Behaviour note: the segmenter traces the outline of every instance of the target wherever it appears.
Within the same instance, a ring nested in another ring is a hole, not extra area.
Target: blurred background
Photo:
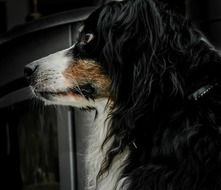
[[[111,0],[0,0],[0,34],[4,33],[9,30],[15,27],[40,18],[50,15],[69,10],[79,8],[91,6],[98,6]],[[220,25],[221,21],[220,19],[221,15],[221,0],[212,0],[214,1],[206,0],[160,0],[163,1],[169,2],[172,6],[176,7],[178,11],[189,16],[200,28],[200,29],[204,31],[208,37],[213,42],[218,46],[221,41],[221,39],[218,37],[220,33],[221,29]]]
[[[10,29],[18,25],[23,24],[29,21],[33,20],[38,19],[41,17],[46,16],[64,11],[78,8],[98,5],[103,3],[102,0],[0,0],[0,32],[2,33],[9,29]]]
[[[95,116],[95,112],[84,112],[76,108],[57,106],[49,106],[45,107],[39,102],[33,102],[29,87],[24,78],[23,70],[25,65],[35,60],[71,46],[76,40],[78,28],[80,24],[94,9],[111,0],[0,0],[0,165],[1,171],[0,184],[0,189],[33,190],[84,190],[87,170],[85,166],[85,156],[88,140]],[[167,2],[172,7],[177,10],[177,13],[189,17],[196,26],[203,32],[205,36],[217,49],[221,49],[221,0],[157,0]]]

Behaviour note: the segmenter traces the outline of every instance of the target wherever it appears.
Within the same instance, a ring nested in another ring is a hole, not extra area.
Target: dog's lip
[[[48,99],[52,97],[53,96],[83,96],[87,98],[91,98],[93,99],[96,92],[95,88],[90,85],[86,84],[85,85],[81,85],[76,88],[69,88],[63,91],[59,91],[41,90],[35,90],[35,94],[38,96],[40,96],[44,97]]]
[[[72,95],[77,94],[75,95],[80,94],[78,91],[70,90],[66,90],[68,91],[35,91],[35,94],[38,95],[43,96],[41,97],[46,97],[46,98],[50,96],[57,96],[61,95],[59,96],[64,95],[62,96],[66,95],[70,95],[70,94]]]

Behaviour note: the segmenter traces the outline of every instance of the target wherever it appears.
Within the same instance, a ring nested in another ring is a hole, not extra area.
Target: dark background
[[[36,12],[42,16],[46,16],[52,14],[65,11],[66,10],[89,6],[93,6],[101,3],[103,1],[101,0],[37,0],[37,9],[36,11],[36,6],[34,6],[34,4],[36,0],[0,0],[0,33],[4,33],[6,30],[11,29],[16,26],[19,25],[26,23],[28,21],[33,20],[29,18],[34,13]]]
[[[15,27],[26,23],[39,18],[68,10],[73,9],[91,6],[98,6],[110,0],[0,0],[0,35],[11,29]],[[158,1],[162,1],[169,2],[171,6],[177,9],[180,13],[185,14],[191,18],[194,22],[208,37],[211,42],[215,45],[220,46],[221,42],[221,37],[219,37],[221,32],[221,0],[160,0]],[[37,5],[33,5],[36,3],[37,1]]]

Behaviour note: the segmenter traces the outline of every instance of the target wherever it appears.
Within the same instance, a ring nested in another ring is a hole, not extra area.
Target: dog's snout
[[[24,74],[26,78],[32,77],[30,76],[36,71],[38,66],[37,65],[29,64],[25,66],[24,70]]]

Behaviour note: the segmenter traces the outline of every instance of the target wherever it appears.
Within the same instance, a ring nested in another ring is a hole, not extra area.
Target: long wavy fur
[[[155,0],[129,0],[127,1],[110,3],[97,10],[93,15],[98,15],[97,27],[98,43],[105,42],[98,59],[112,80],[111,93],[111,99],[115,101],[110,114],[111,122],[109,128],[109,132],[103,146],[113,138],[113,142],[108,151],[99,174],[100,178],[109,169],[115,157],[129,147],[130,151],[129,157],[124,166],[122,177],[126,177],[130,182],[128,190],[216,190],[221,189],[221,104],[221,93],[218,85],[197,101],[187,98],[198,89],[207,84],[220,84],[221,72],[221,57],[202,37],[199,31],[183,16],[178,14],[171,8],[163,2]],[[136,144],[136,148],[131,144]]]

